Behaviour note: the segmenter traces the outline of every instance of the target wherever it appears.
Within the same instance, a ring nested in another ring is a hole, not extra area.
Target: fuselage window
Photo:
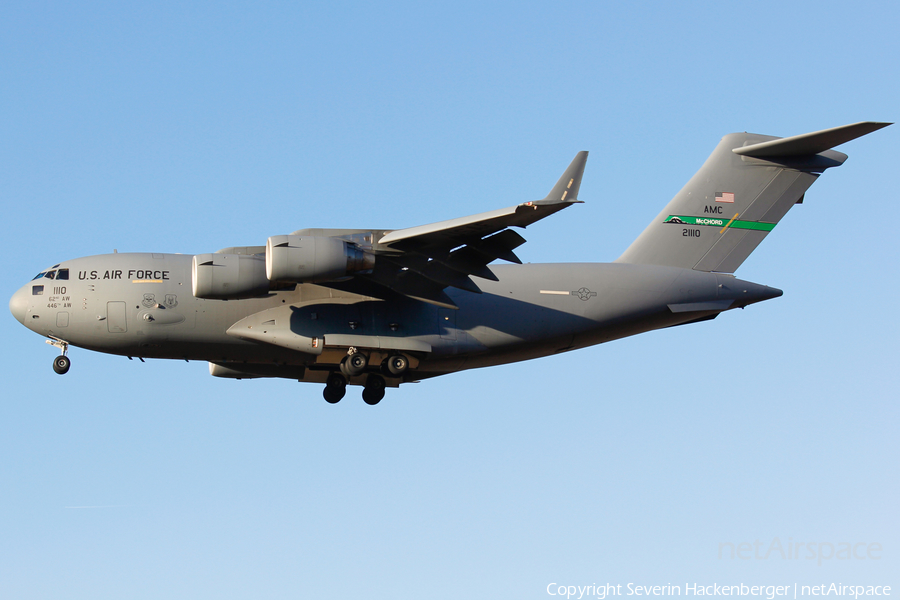
[[[34,285],[32,291],[33,295],[42,295],[44,290],[44,286],[42,285]]]

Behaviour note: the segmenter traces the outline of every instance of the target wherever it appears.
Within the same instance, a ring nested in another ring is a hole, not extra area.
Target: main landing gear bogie
[[[363,399],[367,404],[372,405],[378,404],[384,398],[386,387],[386,383],[383,377],[374,373],[368,374],[362,395]],[[345,396],[347,384],[347,379],[340,373],[334,372],[329,375],[323,392],[323,396],[326,401],[332,404],[336,404]]]
[[[370,405],[376,405],[384,398],[387,385],[384,376],[400,377],[408,370],[410,362],[407,356],[397,353],[391,355],[379,365],[370,368],[368,355],[353,348],[349,348],[346,356],[341,360],[338,371],[333,372],[328,376],[323,394],[324,398],[330,403],[337,403],[344,397],[349,379],[363,374],[368,370],[362,394],[363,400]]]

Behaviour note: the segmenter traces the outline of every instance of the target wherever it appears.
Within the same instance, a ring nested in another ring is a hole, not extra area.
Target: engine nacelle
[[[193,256],[192,267],[192,288],[194,297],[208,299],[239,299],[257,297],[267,295],[270,289],[270,282],[266,276],[266,261],[263,257],[254,255],[222,254],[202,254]]]
[[[280,235],[268,238],[266,249],[266,275],[269,280],[308,283],[336,280],[356,274],[372,271],[375,257],[352,244],[337,238],[317,236]]]

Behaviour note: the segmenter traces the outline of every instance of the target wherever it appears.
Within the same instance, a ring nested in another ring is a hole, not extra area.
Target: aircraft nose
[[[30,294],[30,290],[27,285],[16,292],[12,297],[9,304],[10,311],[16,319],[24,325],[27,313]]]

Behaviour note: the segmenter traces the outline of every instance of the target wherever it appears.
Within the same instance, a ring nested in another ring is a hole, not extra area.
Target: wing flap
[[[522,262],[512,251],[516,248],[525,243],[525,239],[515,231],[507,229],[499,233],[484,239],[479,242],[468,245],[475,251],[485,256],[490,258],[489,262],[499,258],[511,263],[521,264]]]

